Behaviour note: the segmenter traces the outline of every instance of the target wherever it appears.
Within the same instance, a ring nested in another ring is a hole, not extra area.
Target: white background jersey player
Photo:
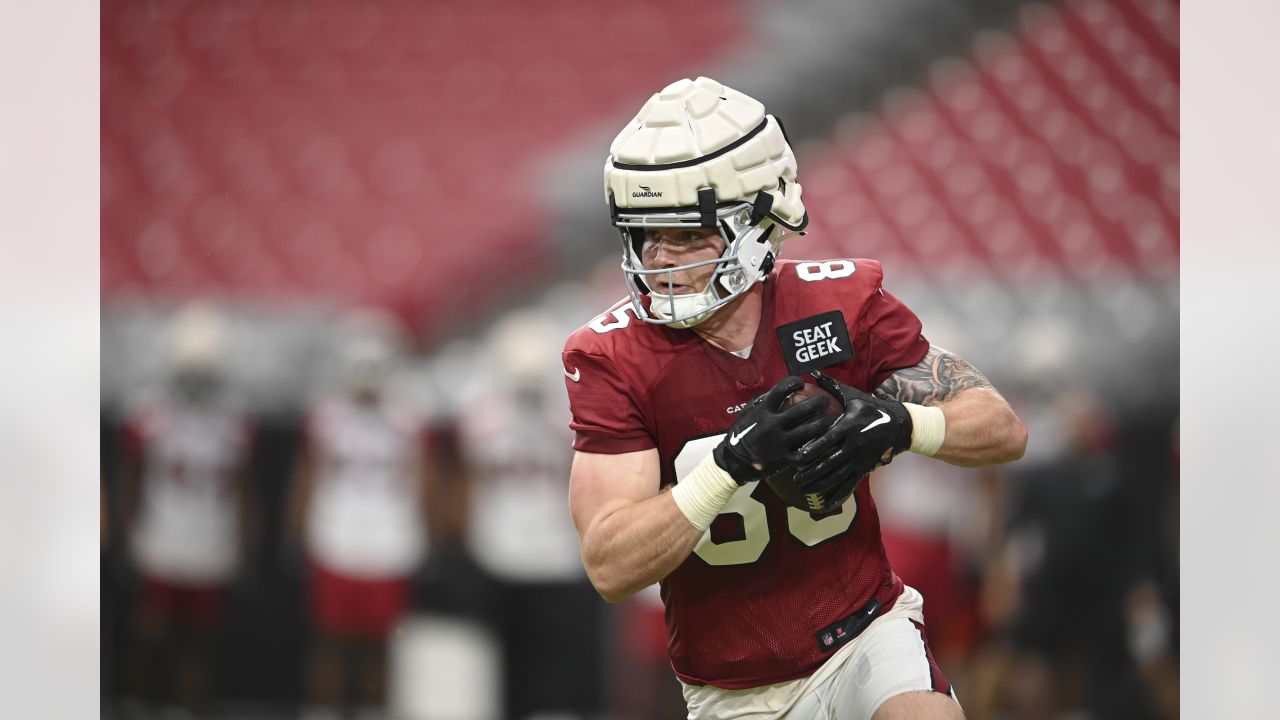
[[[222,366],[226,348],[223,316],[207,306],[189,306],[175,315],[167,360],[169,373],[165,386],[135,404],[125,422],[126,453],[121,480],[124,488],[123,527],[141,584],[133,619],[134,640],[126,669],[127,683],[138,700],[172,702],[198,713],[207,695],[214,644],[229,591],[252,536],[248,474],[251,451],[251,429],[247,419],[234,404]],[[171,675],[154,670],[165,647],[172,648],[165,661],[175,669]],[[156,687],[157,678],[169,678],[168,688]]]
[[[505,717],[524,718],[563,714],[567,717],[595,717],[602,711],[602,610],[582,568],[577,537],[565,502],[572,436],[567,427],[568,414],[560,397],[561,372],[554,352],[561,336],[555,322],[545,313],[525,309],[505,316],[468,355],[464,372],[452,367],[448,358],[440,360],[440,374],[451,382],[462,456],[470,479],[467,548],[487,576],[494,607],[492,628],[503,649],[502,693]],[[547,648],[558,647],[558,661],[547,662]]]
[[[314,636],[309,659],[307,696],[313,713],[324,718],[352,690],[349,700],[380,709],[386,702],[387,639],[410,606],[411,580],[428,552],[426,516],[428,501],[423,462],[424,431],[416,411],[398,402],[389,385],[396,363],[393,328],[355,314],[346,322],[352,335],[341,348],[341,388],[324,398],[310,415],[290,497],[288,526],[289,540],[304,545],[309,564],[308,583]]]
[[[569,457],[564,450],[572,441],[563,404],[551,400],[560,392],[560,370],[555,361],[555,331],[550,319],[531,311],[513,313],[493,328],[481,352],[488,367],[483,382],[471,382],[456,403],[466,410],[458,416],[463,451],[472,472],[471,509],[467,545],[480,564],[496,577],[515,582],[573,582],[584,578],[576,538],[565,501]]]
[[[171,398],[157,398],[136,408],[128,424],[129,438],[141,466],[141,488],[136,525],[131,536],[133,556],[142,574],[188,585],[215,585],[227,582],[235,571],[241,550],[242,484],[250,441],[249,425],[241,414],[219,403],[195,404]]]
[[[245,484],[252,432],[248,419],[230,398],[221,369],[226,334],[221,316],[208,308],[192,306],[176,315],[169,348],[170,376],[166,385],[136,401],[126,419],[125,523],[135,564],[144,576],[186,586],[219,586],[228,582],[235,571],[243,549],[246,496]]]
[[[313,413],[307,428],[314,474],[305,533],[308,554],[325,567],[351,577],[362,578],[400,577],[411,574],[422,560],[426,549],[420,478],[422,427],[414,415],[382,398],[365,402],[343,394],[323,401]]]

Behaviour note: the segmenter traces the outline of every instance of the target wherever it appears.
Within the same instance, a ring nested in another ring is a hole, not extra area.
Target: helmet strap
[[[698,190],[698,201],[700,216],[700,225],[704,228],[714,228],[718,227],[716,212],[717,199],[715,189],[711,187],[705,187]]]
[[[773,196],[767,191],[762,191],[757,193],[752,209],[750,219],[752,225],[757,225],[767,217],[768,217],[772,209],[773,201]]]

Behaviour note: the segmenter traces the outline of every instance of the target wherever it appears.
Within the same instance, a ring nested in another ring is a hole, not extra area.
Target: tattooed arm
[[[1021,457],[1025,450],[1028,435],[1025,427],[1004,399],[985,376],[962,358],[942,348],[931,346],[924,358],[915,366],[898,370],[873,392],[879,398],[927,406],[938,406],[943,412],[946,423],[945,441],[933,457],[955,465],[972,467],[1010,462]]]

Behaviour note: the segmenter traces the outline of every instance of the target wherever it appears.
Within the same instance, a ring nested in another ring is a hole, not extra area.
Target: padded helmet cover
[[[775,223],[790,231],[801,231],[808,222],[796,176],[796,160],[779,122],[758,101],[708,78],[682,79],[652,96],[613,141],[604,169],[605,194],[615,226],[621,230],[624,254],[623,268],[638,316],[648,321],[682,327],[694,325],[747,290],[765,274],[786,234],[772,232]],[[711,285],[696,295],[665,296],[650,292],[643,278],[660,271],[644,269],[639,257],[639,227],[719,227],[727,247],[717,264]],[[640,302],[643,294],[652,295],[648,312]]]
[[[796,159],[777,120],[758,101],[708,78],[700,77],[695,81],[683,79],[652,96],[613,141],[604,174],[606,196],[611,195],[619,209],[677,208],[698,206],[698,190],[708,187],[715,189],[717,201],[753,203],[761,190],[772,194],[772,215],[793,230],[803,223],[805,212],[796,178]]]

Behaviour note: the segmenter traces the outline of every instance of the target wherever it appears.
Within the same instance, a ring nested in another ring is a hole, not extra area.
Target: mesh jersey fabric
[[[842,312],[853,346],[853,358],[823,370],[837,380],[870,392],[895,370],[917,364],[929,348],[916,315],[882,287],[882,268],[873,260],[853,260],[849,274],[823,274],[823,263],[780,261],[764,284],[761,322],[750,357],[743,359],[708,345],[693,332],[639,322],[621,303],[572,334],[563,354],[577,451],[614,454],[656,448],[660,454],[662,488],[677,483],[677,467],[691,467],[716,445],[742,405],[788,374],[775,330],[781,325],[835,310]],[[875,505],[866,482],[857,489],[836,522],[816,526],[805,513],[786,507],[766,485],[753,483],[739,490],[690,556],[661,583],[672,665],[679,678],[688,684],[743,690],[809,675],[834,653],[819,642],[819,631],[861,609],[873,597],[888,608],[903,588],[883,551]]]

